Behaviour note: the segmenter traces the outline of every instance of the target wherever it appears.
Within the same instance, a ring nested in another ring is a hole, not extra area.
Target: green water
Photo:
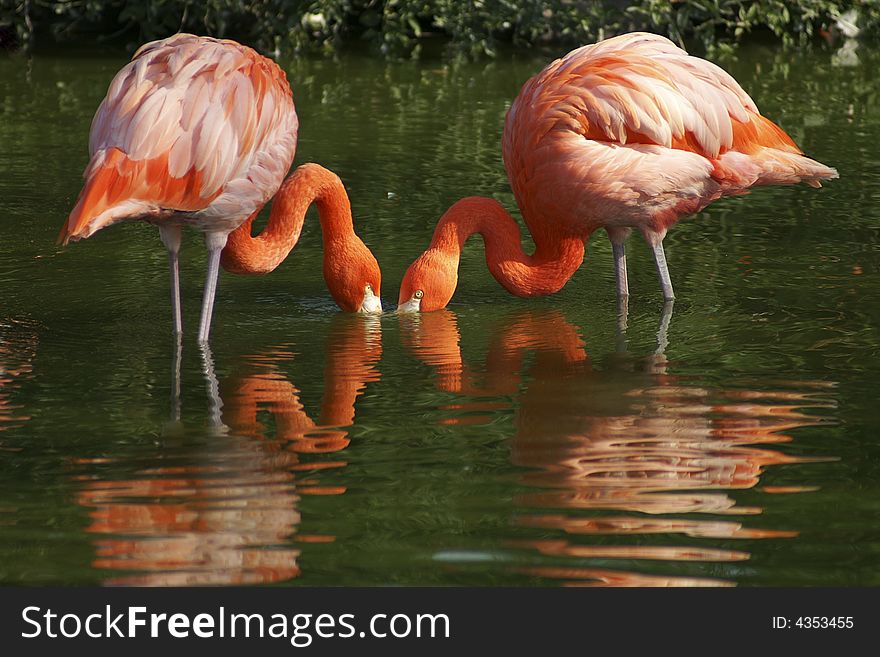
[[[678,299],[671,317],[664,315],[649,250],[635,239],[630,248],[630,310],[625,332],[618,330],[609,244],[602,233],[592,238],[584,265],[560,294],[527,301],[508,296],[487,274],[478,238],[465,249],[458,292],[448,310],[415,318],[346,316],[336,310],[320,276],[320,234],[313,214],[289,261],[265,278],[221,275],[210,354],[193,341],[206,256],[197,234],[187,235],[182,256],[185,338],[179,360],[172,342],[165,252],[153,227],[119,225],[61,251],[53,243],[80,187],[91,117],[126,54],[0,57],[0,584],[116,584],[276,583],[286,585],[691,585],[880,585],[880,409],[877,398],[880,297],[880,125],[878,55],[867,49],[797,55],[753,45],[722,63],[810,155],[839,169],[841,178],[822,189],[774,188],[719,202],[671,230],[665,246]],[[553,56],[536,51],[474,64],[432,58],[395,64],[356,55],[286,63],[302,125],[296,163],[316,161],[339,173],[349,189],[358,229],[383,266],[383,302],[392,309],[405,266],[425,247],[437,217],[461,195],[489,195],[514,208],[501,161],[502,116],[523,82]]]

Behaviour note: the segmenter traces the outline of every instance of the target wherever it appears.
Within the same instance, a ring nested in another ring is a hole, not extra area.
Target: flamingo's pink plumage
[[[632,228],[638,228],[657,252],[667,229],[683,215],[694,213],[724,195],[741,194],[754,185],[806,182],[818,188],[820,181],[838,176],[835,170],[806,157],[782,129],[761,115],[753,101],[731,76],[712,63],[689,55],[662,36],[634,32],[580,48],[553,62],[526,83],[507,114],[503,140],[504,162],[513,192],[537,247],[533,256],[523,253],[516,224],[497,202],[471,196],[449,209],[437,225],[431,246],[409,269],[401,287],[400,302],[425,311],[446,306],[455,288],[459,249],[469,235],[478,232],[485,238],[489,270],[506,289],[520,296],[546,294],[560,289],[583,261],[583,243],[597,228],[605,228],[622,255],[623,243]],[[625,259],[618,291],[626,295]],[[671,282],[664,292],[671,299]],[[413,301],[422,292],[420,303]]]
[[[116,75],[93,120],[89,140],[90,161],[85,173],[86,182],[76,205],[62,231],[61,242],[87,237],[105,226],[135,216],[161,221],[175,212],[202,229],[235,228],[273,196],[278,189],[295,155],[298,124],[291,92],[284,72],[273,62],[234,42],[181,34],[142,46],[130,62]]]
[[[233,41],[179,34],[144,45],[115,77],[92,122],[89,143],[90,160],[81,193],[58,238],[61,243],[86,238],[105,227],[123,220],[146,220],[158,226],[171,257],[175,331],[181,331],[177,268],[181,225],[190,225],[204,232],[211,255],[199,339],[207,340],[220,254],[232,230],[242,233],[228,246],[225,262],[237,262],[236,273],[264,273],[276,267],[296,243],[306,209],[317,199],[325,235],[337,248],[325,252],[325,276],[335,298],[346,311],[377,310],[381,276],[375,258],[354,233],[346,191],[336,175],[313,164],[279,193],[282,208],[301,211],[295,218],[273,211],[265,237],[255,243],[250,236],[251,219],[278,191],[293,161],[297,139],[298,121],[287,76],[276,63]],[[248,248],[246,257],[236,258],[235,249]],[[323,208],[332,208],[332,218],[325,220]]]

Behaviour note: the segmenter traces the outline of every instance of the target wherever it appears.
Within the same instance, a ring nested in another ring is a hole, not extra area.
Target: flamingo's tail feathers
[[[840,177],[835,169],[802,155],[782,152],[766,148],[759,158],[761,173],[756,184],[762,185],[773,184],[793,184],[802,182],[816,188],[821,187],[821,181]]]
[[[757,185],[794,184],[803,182],[814,187],[821,187],[821,181],[839,177],[836,170],[808,157],[782,129],[770,120],[756,113],[750,113],[749,121],[734,123],[733,148],[720,155],[714,162],[715,170],[712,175],[723,184],[726,193],[735,194],[742,193],[750,187]]]
[[[801,158],[808,163],[809,167],[807,174],[802,177],[802,181],[815,188],[822,188],[821,181],[840,178],[838,172],[835,168],[827,166],[817,161],[811,159],[804,156]]]
[[[142,214],[147,204],[133,199],[136,163],[131,162],[120,149],[112,148],[105,151],[99,151],[91,161],[85,175],[86,180],[76,204],[62,228],[58,237],[58,243],[63,245],[69,242],[89,237],[97,231],[121,219]]]
[[[772,148],[764,148],[749,155],[730,150],[715,161],[715,171],[712,176],[723,182],[727,188],[725,193],[741,193],[750,187],[760,185],[773,185],[805,183],[816,188],[821,187],[821,181],[839,178],[838,172],[833,168],[811,159],[799,153],[794,153]]]
[[[171,175],[169,167],[170,152],[166,151],[153,158],[137,160],[130,159],[122,150],[112,147],[95,153],[85,173],[85,183],[74,208],[61,230],[58,240],[61,244],[88,237],[104,227],[125,219],[148,218],[160,218],[168,213],[201,211],[222,193],[219,187],[206,196],[202,196],[204,174],[193,167],[180,176]]]

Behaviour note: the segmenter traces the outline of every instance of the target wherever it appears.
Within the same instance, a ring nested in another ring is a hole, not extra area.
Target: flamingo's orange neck
[[[356,312],[363,301],[365,285],[370,284],[377,296],[380,292],[379,268],[373,255],[356,234],[354,230],[350,204],[345,188],[337,175],[317,164],[309,163],[299,167],[282,185],[274,199],[268,225],[257,237],[250,234],[256,212],[241,226],[230,234],[221,259],[222,266],[228,271],[240,274],[266,274],[278,267],[298,242],[307,210],[313,202],[317,205],[323,237],[324,251],[324,276],[333,297],[343,310]]]
[[[536,248],[532,256],[523,251],[519,226],[501,204],[492,199],[481,197],[467,197],[456,202],[441,218],[436,228],[429,250],[435,250],[454,262],[456,269],[463,245],[470,236],[478,232],[484,239],[487,265],[494,278],[512,294],[523,297],[539,296],[553,293],[561,289],[582,263],[584,255],[583,236],[573,235],[562,230],[554,231],[552,219],[547,227],[533,234]]]

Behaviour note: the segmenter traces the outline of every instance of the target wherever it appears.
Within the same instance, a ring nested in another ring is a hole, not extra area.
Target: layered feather
[[[661,230],[682,214],[696,211],[721,195],[742,193],[752,185],[805,182],[819,187],[819,181],[838,176],[835,170],[808,158],[782,129],[761,115],[752,99],[729,74],[710,62],[691,56],[664,37],[643,33],[632,33],[580,48],[552,63],[525,84],[507,115],[503,142],[504,160],[515,195],[531,230],[545,231],[547,222],[565,224],[557,228],[586,235],[600,225],[644,226]]]
[[[90,161],[85,172],[85,185],[58,239],[63,243],[89,236],[98,230],[123,219],[175,220],[188,221],[205,230],[234,229],[276,193],[293,160],[298,124],[291,91],[284,72],[273,62],[234,42],[180,34],[144,45],[115,77],[93,120],[89,140]]]

